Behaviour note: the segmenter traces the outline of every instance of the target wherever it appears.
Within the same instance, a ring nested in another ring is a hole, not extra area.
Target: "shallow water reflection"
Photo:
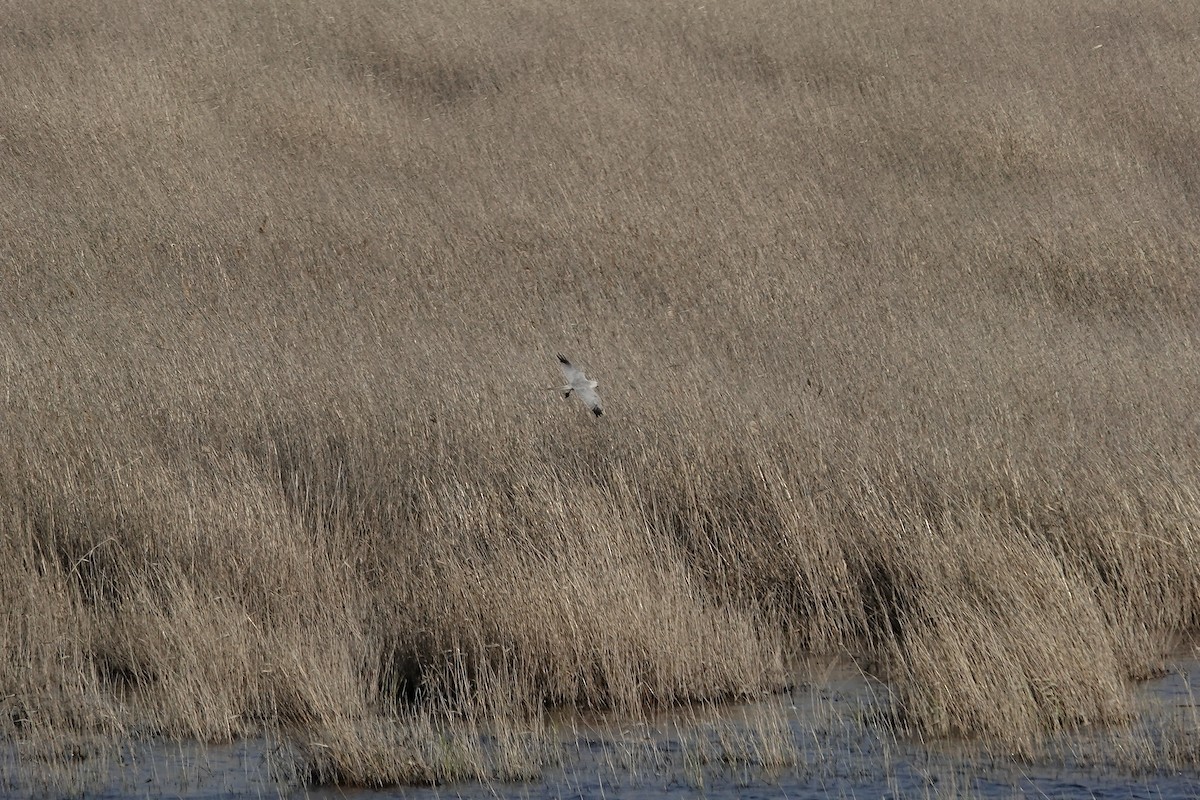
[[[332,787],[308,791],[289,784],[288,750],[261,740],[222,747],[143,745],[126,748],[117,761],[102,758],[90,766],[85,753],[68,766],[83,796],[109,798],[145,797],[214,798],[240,797],[387,798],[689,798],[699,796],[718,798],[1008,798],[1012,797],[1181,799],[1200,796],[1200,718],[1195,693],[1200,664],[1192,658],[1176,660],[1165,677],[1143,684],[1138,690],[1145,712],[1138,723],[1121,730],[1104,729],[1065,737],[1038,759],[1017,760],[969,746],[940,743],[929,746],[894,736],[886,724],[887,688],[839,665],[812,676],[789,694],[739,706],[694,707],[643,722],[567,716],[552,721],[552,738],[558,742],[556,764],[546,768],[540,781],[527,783],[469,784],[373,791]],[[8,796],[26,796],[39,787],[21,784],[12,748],[0,760]]]

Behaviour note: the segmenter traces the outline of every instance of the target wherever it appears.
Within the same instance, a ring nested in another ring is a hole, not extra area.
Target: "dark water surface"
[[[1075,734],[1057,741],[1043,757],[1019,759],[967,744],[917,742],[891,733],[886,723],[887,688],[837,664],[815,673],[791,693],[751,704],[687,709],[645,722],[565,717],[552,721],[549,738],[558,743],[559,763],[543,770],[542,779],[528,783],[454,784],[431,788],[399,788],[377,791],[331,787],[312,790],[289,785],[287,749],[262,740],[223,746],[145,744],[126,748],[118,759],[106,758],[91,766],[85,757],[68,767],[74,773],[30,782],[12,745],[0,756],[0,793],[7,797],[46,796],[181,798],[309,797],[326,799],[441,798],[766,798],[1100,798],[1180,800],[1200,797],[1200,710],[1196,709],[1200,663],[1191,655],[1170,662],[1168,675],[1137,687],[1142,717],[1130,727]]]

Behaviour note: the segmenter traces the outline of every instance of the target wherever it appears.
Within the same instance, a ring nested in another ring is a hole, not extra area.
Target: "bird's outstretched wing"
[[[558,358],[566,383],[573,389],[577,390],[587,385],[587,379],[584,373],[579,368],[575,366],[563,355],[559,353]]]
[[[576,393],[579,398],[591,412],[594,416],[599,417],[603,415],[603,408],[598,394],[592,387],[585,384],[584,386],[576,390]]]

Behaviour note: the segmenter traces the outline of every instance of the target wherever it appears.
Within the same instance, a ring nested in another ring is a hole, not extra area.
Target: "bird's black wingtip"
[[[592,413],[593,413],[595,417],[599,417],[603,416],[603,410],[598,407],[592,409]]]
[[[569,360],[563,355],[560,352],[557,356],[559,362],[565,365],[570,365]]]

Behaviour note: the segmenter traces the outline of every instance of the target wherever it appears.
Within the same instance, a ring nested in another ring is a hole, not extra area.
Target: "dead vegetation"
[[[851,652],[892,684],[899,722],[925,734],[992,737],[1028,749],[1047,731],[1127,717],[1127,680],[1148,674],[1173,637],[1196,633],[1200,595],[1196,205],[1200,180],[1195,34],[1170,4],[1000,3],[962,20],[942,4],[911,2],[887,11],[854,2],[799,12],[789,4],[433,4],[401,10],[361,0],[264,5],[61,1],[10,4],[0,16],[0,226],[4,441],[0,457],[0,685],[7,738],[163,736],[223,741],[272,729],[304,733],[318,778],[366,783],[536,771],[537,746],[522,739],[503,757],[430,745],[459,723],[535,731],[546,705],[638,710],[783,687],[794,652]],[[595,421],[546,392],[561,348],[604,382],[606,417]]]

